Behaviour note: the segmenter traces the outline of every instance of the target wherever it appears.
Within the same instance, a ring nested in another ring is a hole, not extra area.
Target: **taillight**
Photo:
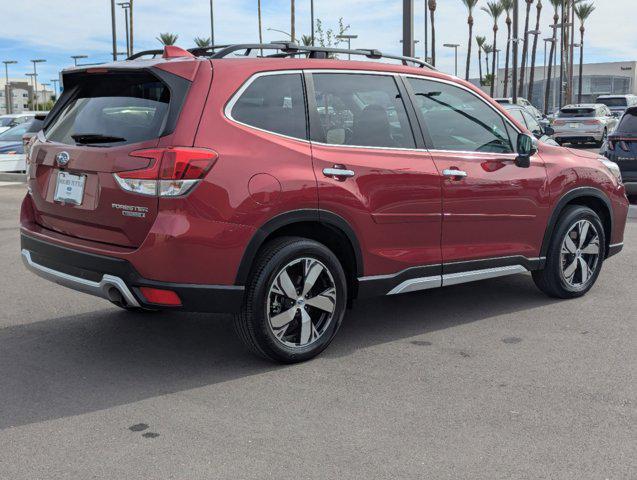
[[[553,125],[557,126],[561,126],[565,125],[566,122],[562,120],[554,120]]]
[[[167,197],[174,197],[184,195],[193,189],[208,172],[212,168],[218,157],[217,153],[209,149],[186,147],[171,147],[165,148],[138,150],[130,153],[131,156],[150,159],[149,166],[140,170],[126,171],[113,174],[115,179],[121,188],[127,191],[144,195]]]
[[[610,138],[607,142],[608,149],[610,150],[614,150],[615,148],[615,141],[611,139]]]
[[[601,121],[599,120],[586,120],[582,122],[587,125],[597,125],[601,124]]]
[[[627,142],[623,140],[619,142],[619,145],[622,150],[628,152],[630,151],[630,148]]]

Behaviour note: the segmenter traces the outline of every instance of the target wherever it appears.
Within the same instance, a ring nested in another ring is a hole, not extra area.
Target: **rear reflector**
[[[114,173],[114,178],[123,190],[129,191],[140,194],[167,197],[173,197],[183,195],[190,191],[208,173],[215,163],[218,157],[217,153],[209,149],[186,147],[169,147],[171,148],[148,149],[133,151],[130,155],[135,157],[146,158],[150,160],[149,166],[144,169]]]
[[[159,289],[148,287],[140,287],[140,291],[148,303],[163,305],[176,306],[181,306],[181,301],[178,295],[173,291],[169,290]]]

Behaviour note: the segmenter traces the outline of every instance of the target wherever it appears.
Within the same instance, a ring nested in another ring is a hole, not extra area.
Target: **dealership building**
[[[625,62],[592,63],[583,65],[583,79],[582,102],[587,103],[594,102],[598,96],[612,94],[637,94],[637,61],[627,61]],[[536,65],[533,87],[532,103],[539,109],[543,111],[546,83],[546,77],[548,69],[541,65]],[[559,67],[552,70],[552,85],[548,108],[549,111],[554,111],[557,107],[559,100]],[[505,68],[500,68],[497,73],[495,97],[501,97],[504,93],[504,82]],[[576,102],[579,88],[579,64],[574,64],[574,79],[573,102]],[[525,84],[523,97],[528,97],[528,85],[529,69],[525,70]],[[511,96],[511,87],[512,72],[510,68],[509,73],[509,96]],[[489,87],[481,87],[484,91],[489,92]],[[477,79],[471,82],[477,84]]]

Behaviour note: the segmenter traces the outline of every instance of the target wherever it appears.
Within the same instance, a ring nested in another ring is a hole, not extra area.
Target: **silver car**
[[[614,131],[618,123],[618,119],[615,113],[614,115],[607,106],[603,104],[578,104],[574,105],[567,105],[560,110],[552,125],[555,132],[553,137],[560,145],[566,143],[576,144],[595,143],[600,147],[606,140],[608,135]]]

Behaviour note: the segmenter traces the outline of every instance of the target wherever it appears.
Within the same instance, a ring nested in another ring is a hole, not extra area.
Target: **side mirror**
[[[553,136],[555,133],[555,131],[553,127],[551,126],[547,126],[545,127],[544,128],[544,134],[548,136]]]
[[[516,165],[521,168],[529,168],[531,164],[531,156],[537,152],[537,142],[532,136],[525,133],[518,134],[517,145],[517,156],[515,160]]]

